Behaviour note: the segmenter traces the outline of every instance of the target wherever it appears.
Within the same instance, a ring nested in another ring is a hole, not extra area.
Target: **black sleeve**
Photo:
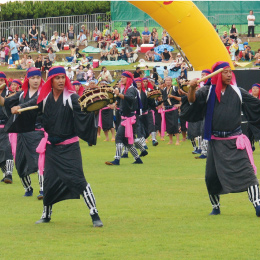
[[[78,101],[79,96],[76,94],[72,94],[71,97],[73,107],[74,123],[75,131],[79,138],[91,144],[96,145],[97,136],[98,122],[98,113],[96,116],[94,112],[88,113],[82,112],[79,104]]]
[[[19,98],[22,92],[17,92],[15,95],[8,97],[5,98],[4,106],[7,116],[10,117],[11,115],[11,109],[14,105],[15,106],[19,105]]]

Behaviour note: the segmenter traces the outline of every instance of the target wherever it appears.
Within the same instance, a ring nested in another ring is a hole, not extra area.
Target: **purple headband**
[[[132,79],[134,78],[130,76],[132,75],[127,74],[129,73],[124,72],[123,71],[122,76],[124,76],[128,78]]]
[[[143,80],[147,80],[148,82],[148,78],[144,77],[144,78],[141,79]]]
[[[60,74],[65,74],[66,76],[66,72],[64,68],[60,66],[56,66],[58,67],[53,67],[53,68],[49,70],[49,73],[48,78],[52,76],[54,76]]]
[[[29,78],[35,76],[40,76],[41,78],[41,71],[37,69],[34,69],[27,72],[27,78]]]
[[[81,83],[79,81],[75,81],[71,84],[74,85],[81,85]]]
[[[6,78],[6,77],[5,73],[1,72],[0,73],[0,78]]]
[[[260,88],[260,84],[256,83],[252,85],[252,87],[256,86],[256,87]]]
[[[224,62],[220,64],[213,69],[214,72],[218,70],[219,69],[227,67],[230,67],[230,64],[228,62]]]
[[[140,79],[136,79],[133,81],[138,82],[142,82],[142,80]]]
[[[22,85],[20,81],[17,80],[13,80],[12,83],[15,83],[19,85],[20,87]]]
[[[203,70],[202,69],[202,73],[211,74],[211,71],[207,69]]]

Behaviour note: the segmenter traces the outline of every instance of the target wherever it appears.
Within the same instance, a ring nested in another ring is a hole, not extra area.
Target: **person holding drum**
[[[34,173],[38,171],[38,159],[39,155],[36,151],[36,149],[44,135],[44,130],[42,127],[42,117],[38,117],[35,125],[34,129],[26,129],[26,124],[21,128],[9,128],[9,124],[15,120],[15,118],[13,115],[9,120],[6,126],[6,131],[11,133],[11,144],[15,161],[16,168],[22,184],[25,190],[24,197],[29,197],[33,195],[33,189],[31,185],[31,181],[30,174]],[[22,92],[17,92],[13,95],[4,99],[5,98],[0,98],[0,105],[5,107],[5,109],[8,115],[11,116],[11,109],[12,107],[26,102],[37,97],[42,86],[44,82],[41,76],[41,70],[34,68],[30,68],[27,72],[24,82],[22,85]],[[37,197],[39,200],[43,199],[43,176],[38,173],[38,177],[40,189]],[[20,131],[23,130],[28,130],[22,134]],[[16,120],[19,120],[19,116],[18,118]]]
[[[137,151],[135,145],[141,152],[140,156],[146,156],[148,153],[142,145],[140,141],[135,139],[136,127],[137,127],[136,122],[136,111],[140,109],[141,105],[141,101],[138,97],[138,94],[136,88],[133,84],[133,75],[130,71],[126,71],[122,73],[120,90],[115,88],[114,92],[117,97],[118,101],[117,105],[119,108],[121,115],[121,122],[118,128],[116,136],[116,153],[114,161],[110,161],[104,162],[108,165],[120,165],[120,161],[122,153],[123,146],[125,145],[131,153],[135,160],[134,164],[141,164],[143,163],[139,156]]]
[[[79,97],[76,93],[63,67],[58,66],[50,68],[48,79],[42,87],[39,96],[32,99],[28,102],[12,108],[12,114],[18,114],[20,109],[38,105],[38,108],[19,115],[20,122],[26,122],[27,127],[34,127],[38,113],[42,113],[43,119],[43,126],[47,134],[45,135],[36,151],[40,154],[39,161],[39,169],[42,174],[44,170],[44,196],[43,200],[44,210],[41,218],[36,224],[50,222],[53,204],[66,199],[79,199],[81,194],[87,206],[88,206],[94,227],[102,227],[103,223],[100,219],[96,206],[95,198],[89,183],[86,180],[83,171],[82,160],[79,143],[79,137],[91,144],[96,144],[97,130],[97,126],[96,117],[94,113],[83,113],[78,102]]]

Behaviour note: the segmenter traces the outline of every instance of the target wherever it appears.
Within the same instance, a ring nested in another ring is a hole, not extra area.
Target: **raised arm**
[[[196,91],[197,85],[198,87],[197,79],[192,79],[194,80],[191,80],[189,84],[190,86],[189,91],[187,97],[188,97],[188,101],[191,103],[194,103],[196,99],[195,93]]]

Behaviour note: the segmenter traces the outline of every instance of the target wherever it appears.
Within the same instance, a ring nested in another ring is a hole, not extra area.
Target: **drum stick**
[[[6,85],[4,82],[1,86],[0,84],[0,90],[2,90]]]
[[[220,73],[225,69],[222,68],[218,70],[202,78],[197,81],[197,83],[199,83],[208,79]],[[190,85],[187,85],[187,88],[190,88]]]
[[[38,106],[32,106],[28,107],[19,109],[18,110],[19,113],[30,110],[38,109]]]

